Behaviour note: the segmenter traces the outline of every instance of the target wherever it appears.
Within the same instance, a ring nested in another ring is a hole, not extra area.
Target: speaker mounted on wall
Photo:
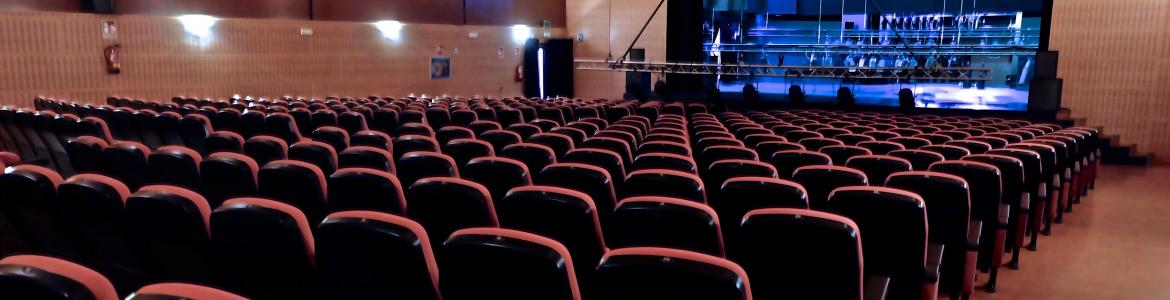
[[[116,11],[115,0],[80,0],[80,5],[83,11],[92,13],[101,14],[114,14]]]

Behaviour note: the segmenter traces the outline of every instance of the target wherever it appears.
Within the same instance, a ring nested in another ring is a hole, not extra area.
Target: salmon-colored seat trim
[[[0,164],[7,165],[13,165],[20,162],[20,158],[17,154],[10,152],[0,152]]]
[[[56,189],[64,180],[60,174],[54,170],[39,166],[33,165],[20,165],[18,166],[12,166],[13,170],[27,171],[40,174],[48,178]]]
[[[70,183],[83,180],[95,181],[114,188],[119,195],[123,204],[127,198],[131,195],[130,190],[125,184],[113,178],[97,174],[78,174],[67,179],[64,183]]]
[[[837,166],[831,166],[819,165],[817,166],[808,166],[797,168],[794,172],[794,177],[803,171],[816,170],[825,170],[833,172],[839,172],[850,173],[859,176],[864,179],[867,184],[869,182],[868,177],[862,172],[858,170],[852,168]]]
[[[725,259],[705,254],[689,251],[676,249],[653,247],[629,247],[610,251],[601,258],[602,263],[615,256],[656,256],[687,260],[706,264],[719,267],[732,272],[740,279],[742,283],[746,300],[752,300],[752,295],[749,280],[746,272],[742,267],[735,263]]]
[[[28,255],[15,255],[0,260],[0,264],[27,266],[39,269],[62,276],[66,277],[83,285],[93,294],[96,300],[119,300],[117,293],[110,281],[102,275],[95,271],[78,264],[64,260],[46,256]]]

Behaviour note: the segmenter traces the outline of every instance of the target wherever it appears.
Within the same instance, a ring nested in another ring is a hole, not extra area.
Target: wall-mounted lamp
[[[211,36],[211,29],[216,23],[218,19],[214,17],[206,15],[181,15],[176,18],[184,28],[187,33],[198,38],[205,38]]]
[[[526,42],[530,38],[534,35],[531,28],[525,25],[518,25],[511,26],[512,36],[513,40],[518,44],[522,44]]]
[[[381,33],[384,38],[397,41],[401,38],[401,32],[404,24],[398,21],[388,20],[378,21],[373,24]]]

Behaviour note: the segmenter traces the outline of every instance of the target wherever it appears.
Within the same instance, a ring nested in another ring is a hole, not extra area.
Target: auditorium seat
[[[891,277],[888,299],[934,299],[937,294],[939,273],[944,246],[928,242],[927,212],[923,200],[916,194],[899,190],[874,187],[844,187],[834,191],[828,201],[828,211],[849,218],[857,224],[860,233],[865,259],[865,273]]]
[[[203,184],[202,193],[207,199],[211,207],[217,207],[224,201],[231,198],[256,195],[258,191],[258,183],[257,174],[260,166],[251,158],[238,153],[220,152],[210,155],[200,163],[200,179]]]
[[[529,142],[534,144],[546,146],[552,150],[558,159],[563,158],[567,152],[575,148],[575,144],[572,138],[567,135],[556,133],[538,133],[529,138]]]
[[[928,169],[933,164],[947,160],[947,158],[938,152],[923,150],[896,150],[898,151],[893,151],[888,154],[889,156],[904,159],[911,163],[913,170],[924,171]]]
[[[332,147],[335,151],[339,152],[343,151],[350,146],[350,137],[348,132],[340,128],[332,126],[321,126],[311,132],[310,136],[313,141],[324,143]]]
[[[405,154],[418,151],[435,152],[439,152],[440,148],[438,142],[432,137],[420,135],[403,135],[393,140],[393,147],[395,158],[398,159],[404,156]]]
[[[302,212],[293,206],[272,200],[253,198],[235,198],[225,202],[210,215],[213,256],[220,279],[219,284],[228,289],[249,297],[264,299],[316,299],[317,276],[314,268],[315,248],[310,222]]]
[[[407,195],[407,215],[424,226],[431,238],[432,244],[441,245],[447,236],[459,229],[478,227],[495,227],[499,224],[491,195],[488,189],[481,184],[466,180],[456,178],[440,177],[431,177],[419,181],[408,187]]]
[[[126,300],[176,299],[206,299],[229,300],[246,300],[247,298],[221,290],[205,286],[182,283],[157,283],[140,288],[133,294],[126,298]]]
[[[420,151],[405,153],[396,163],[397,175],[400,181],[404,186],[408,186],[421,179],[429,177],[459,177],[459,170],[453,159],[449,156],[436,152]]]
[[[117,179],[132,189],[136,189],[142,186],[147,177],[148,167],[147,159],[152,154],[151,150],[141,143],[128,141],[120,141],[112,144],[103,151],[102,156],[102,161],[105,167],[101,169],[100,173]]]
[[[873,155],[885,155],[895,151],[902,150],[906,150],[907,148],[901,144],[893,142],[878,140],[880,141],[864,142],[858,143],[857,146],[868,149],[872,152]]]
[[[338,154],[338,168],[368,168],[390,173],[395,173],[395,163],[391,153],[383,149],[366,146],[352,146]]]
[[[905,172],[914,170],[913,165],[909,160],[891,156],[873,155],[864,155],[851,158],[843,165],[861,171],[871,180],[871,185],[878,186],[884,185],[887,178],[892,174],[899,172]]]
[[[6,298],[17,299],[67,300],[72,299],[115,300],[121,299],[110,281],[101,274],[80,264],[52,257],[32,255],[17,255],[0,259],[0,290]]]
[[[543,145],[524,142],[507,146],[497,152],[499,156],[514,159],[522,162],[527,166],[529,170],[541,170],[546,166],[557,162],[557,155],[553,149]]]
[[[1002,172],[993,165],[972,161],[944,161],[931,166],[929,171],[950,174],[964,179],[970,186],[971,211],[972,219],[983,222],[978,263],[979,271],[988,272],[996,272],[1000,265],[992,262],[1001,262],[1005,247],[1011,211],[1011,205],[1002,201]],[[991,285],[987,286],[991,292],[995,288],[994,281],[990,281]]]
[[[496,203],[501,227],[535,234],[561,242],[567,248],[575,262],[592,264],[600,259],[607,250],[597,209],[592,198],[581,192],[559,187],[541,186],[524,186],[512,189]],[[591,268],[577,268],[576,273],[579,285],[585,290],[589,290],[593,277]]]
[[[202,161],[202,156],[197,152],[191,149],[180,146],[166,146],[159,148],[148,156],[148,166],[144,178],[146,184],[166,184],[179,186],[194,190],[200,190],[200,177],[199,168]]]
[[[575,163],[556,163],[548,166],[535,176],[535,182],[540,185],[566,188],[584,193],[590,197],[596,208],[603,225],[607,224],[606,219],[612,212],[617,202],[617,196],[612,178],[607,170],[601,167],[587,164]]]
[[[699,299],[722,300],[752,300],[752,291],[747,274],[739,265],[719,257],[677,249],[646,247],[616,249],[605,254],[597,268],[596,295],[599,299],[629,300],[644,299]]]
[[[691,250],[721,257],[724,256],[724,243],[718,215],[713,209],[704,204],[684,199],[657,196],[628,197],[618,204],[608,222],[605,235],[610,246],[614,248],[649,246],[674,248]]]
[[[881,299],[884,294],[884,285],[877,289],[879,297],[871,298],[872,293],[863,281],[864,274],[861,236],[858,225],[848,218],[828,213],[795,208],[768,208],[749,211],[736,231],[738,247],[729,247],[729,257],[742,264],[756,284],[752,292],[755,299]]]
[[[421,136],[425,137],[434,138],[435,134],[434,130],[430,127],[424,124],[420,123],[404,123],[397,128],[396,132],[398,139],[407,136]]]
[[[376,131],[360,131],[350,135],[350,146],[364,146],[373,147],[393,153],[393,139],[385,133]]]
[[[478,135],[478,139],[482,140],[489,143],[493,146],[493,149],[500,150],[510,145],[521,143],[523,141],[520,135],[514,132],[505,130],[489,130]]]
[[[359,112],[345,112],[338,115],[337,126],[345,130],[349,134],[355,134],[359,132],[369,130],[366,119],[366,115]]]
[[[336,212],[354,210],[374,211],[400,215],[406,215],[406,202],[403,188],[397,178],[390,173],[383,170],[355,167],[357,168],[342,168],[328,177],[328,203],[329,211]]]
[[[439,300],[439,271],[429,235],[420,224],[403,217],[377,212],[355,210],[330,214],[318,227],[316,235],[317,241],[316,262],[322,283],[322,294],[331,298],[346,299],[408,299]]]
[[[179,134],[186,146],[201,153],[206,152],[205,144],[205,140],[214,130],[210,121],[207,117],[200,114],[190,114],[185,116],[180,120],[179,127]]]
[[[306,162],[314,165],[321,169],[323,174],[331,174],[337,169],[338,163],[338,156],[337,151],[333,147],[326,143],[312,140],[304,140],[290,146],[288,152],[288,159]]]
[[[726,181],[717,192],[711,204],[721,219],[730,221],[732,225],[723,228],[725,241],[729,248],[735,247],[740,240],[736,231],[738,224],[748,212],[756,209],[773,208],[796,208],[805,209],[809,207],[808,194],[801,185],[787,180],[765,177],[736,177]]]
[[[970,189],[967,181],[960,177],[943,173],[919,171],[893,173],[886,182],[886,186],[914,193],[920,196],[926,205],[929,228],[929,241],[945,246],[941,269],[940,290],[954,298],[969,298],[974,291],[977,257],[980,246],[983,222],[972,218],[970,199]]]
[[[937,153],[942,155],[948,160],[957,160],[961,158],[971,154],[970,150],[962,147],[950,145],[931,145],[929,146],[921,147],[920,150],[923,150]]]
[[[320,168],[315,165],[306,162],[291,160],[278,160],[265,165],[258,171],[258,178],[259,194],[264,197],[291,205],[299,210],[313,223],[319,222],[326,214],[327,195],[328,189],[325,175]]]
[[[89,173],[100,172],[105,169],[105,161],[103,153],[109,146],[107,142],[99,138],[91,136],[79,136],[79,137],[69,140],[66,147],[71,162],[77,173]]]
[[[698,175],[698,170],[694,161],[688,156],[674,154],[660,153],[652,153],[648,154],[643,154],[636,157],[630,169],[634,171],[642,170],[659,169],[679,171]]]
[[[488,189],[493,200],[498,202],[511,190],[518,187],[532,185],[532,174],[527,166],[522,162],[514,159],[501,157],[481,157],[473,159],[466,164],[461,171],[462,178],[470,180],[483,185]]]
[[[650,141],[649,136],[646,143],[645,141],[638,149],[638,154],[659,153],[663,153],[690,156],[692,155],[690,147],[685,144],[679,142],[662,140],[660,141]],[[685,142],[685,138],[677,137],[677,139]]]
[[[439,129],[436,133],[436,141],[441,145],[445,145],[451,141],[457,139],[475,139],[475,133],[471,130],[467,128],[455,126],[448,126]]]
[[[0,210],[10,227],[1,231],[11,240],[19,240],[22,247],[0,249],[0,255],[7,255],[17,252],[65,255],[73,253],[63,222],[57,218],[57,189],[64,179],[57,172],[47,168],[33,165],[20,165],[6,168],[0,176],[0,190],[6,195],[6,201],[0,201]]]
[[[130,196],[130,189],[124,184],[110,177],[94,174],[80,174],[69,178],[59,186],[57,199],[59,216],[70,235],[70,240],[77,248],[82,262],[111,279],[121,294],[126,294],[131,290],[141,285],[145,280],[138,249],[131,245],[124,201]]]
[[[657,169],[631,171],[623,184],[624,198],[643,196],[659,196],[672,197],[706,204],[706,191],[701,179],[695,174],[671,170]]]
[[[839,188],[855,186],[867,186],[869,182],[865,174],[861,171],[845,167],[827,166],[809,166],[799,168],[793,172],[792,180],[805,188],[808,194],[808,199],[809,207],[816,210],[824,210],[827,206],[827,202],[833,191]]]
[[[210,134],[205,140],[205,154],[211,154],[219,152],[224,152],[243,153],[245,139],[239,133],[228,131],[217,131]]]
[[[770,163],[777,169],[780,178],[787,179],[793,178],[792,176],[797,169],[808,166],[825,166],[832,165],[832,158],[827,155],[821,153],[801,150],[789,150],[775,153],[770,159]]]
[[[829,146],[821,148],[818,152],[829,155],[832,160],[833,165],[844,166],[853,157],[870,155],[873,153],[868,149],[855,146],[836,145],[834,146]]]
[[[586,148],[607,150],[612,152],[618,154],[623,166],[631,166],[633,160],[632,149],[628,142],[615,138],[599,136],[595,136],[587,139],[577,148],[579,149]]]
[[[209,220],[212,209],[207,200],[197,192],[177,186],[167,185],[152,185],[143,187],[127,198],[125,206],[128,234],[145,270],[149,274],[150,282],[173,281],[207,283],[216,282],[211,265]]]
[[[258,135],[248,139],[244,145],[244,154],[254,159],[258,164],[263,165],[273,161],[288,159],[288,143],[281,139],[276,137],[264,135]]]
[[[555,300],[561,299],[574,300],[582,299],[575,272],[574,261],[568,249],[560,243],[548,238],[519,231],[495,228],[472,228],[454,232],[438,251],[442,258],[440,282],[443,298],[449,300],[482,299]]]

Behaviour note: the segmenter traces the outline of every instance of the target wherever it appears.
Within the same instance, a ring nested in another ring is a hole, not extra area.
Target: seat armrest
[[[863,296],[865,300],[884,300],[887,294],[889,285],[891,278],[886,276],[871,275],[865,278]]]
[[[1011,204],[999,204],[999,210],[997,218],[998,226],[1006,226],[1010,223],[1010,218]]]
[[[967,238],[967,250],[978,250],[979,248],[981,236],[982,232],[983,222],[978,220],[971,220],[969,224],[969,230]]]
[[[1039,199],[1044,199],[1048,197],[1048,184],[1042,181],[1039,185],[1037,193],[1037,197],[1039,197]]]
[[[1031,199],[1031,193],[1027,192],[1023,192],[1021,195],[1019,207],[1024,212],[1030,211]]]
[[[924,281],[927,283],[938,283],[940,278],[942,261],[943,259],[944,245],[939,243],[933,243],[933,242],[927,245],[927,258],[924,273]]]

